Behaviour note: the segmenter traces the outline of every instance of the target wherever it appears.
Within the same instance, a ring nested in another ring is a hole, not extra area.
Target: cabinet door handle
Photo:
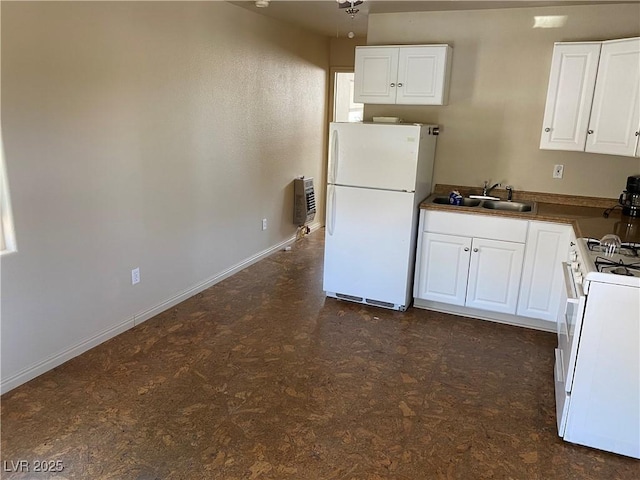
[[[402,87],[404,85],[402,83],[398,83],[397,85],[398,87]]]
[[[551,128],[548,127],[543,130],[548,133],[549,132],[551,131]]]
[[[478,252],[478,248],[474,248],[473,251],[474,252]]]
[[[640,136],[640,131],[636,131],[635,134],[635,136]]]
[[[395,87],[396,86],[395,83],[391,83],[390,85],[391,87]]]
[[[592,134],[595,132],[592,130],[588,130],[587,132],[588,134]]]
[[[469,247],[465,247],[464,250],[466,252],[468,252],[470,250]]]

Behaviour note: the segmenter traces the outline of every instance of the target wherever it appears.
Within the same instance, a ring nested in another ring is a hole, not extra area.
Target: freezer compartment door
[[[346,123],[332,123],[330,133],[328,182],[332,184],[404,191],[416,191],[419,146],[422,127],[415,125],[397,125]]]
[[[328,293],[357,297],[374,301],[406,306],[409,302],[415,243],[413,227],[417,213],[414,204],[414,195],[409,193],[336,186],[329,185],[328,191],[323,288]]]

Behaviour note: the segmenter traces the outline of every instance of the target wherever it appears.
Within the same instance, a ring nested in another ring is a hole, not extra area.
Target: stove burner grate
[[[609,269],[609,273],[626,276],[634,276],[632,272],[626,267],[622,266],[618,267],[615,267],[610,270]]]
[[[594,263],[598,272],[609,273],[626,276],[635,276],[640,273],[640,262],[630,263],[624,263],[621,259],[619,262],[613,261],[599,256],[595,258]]]

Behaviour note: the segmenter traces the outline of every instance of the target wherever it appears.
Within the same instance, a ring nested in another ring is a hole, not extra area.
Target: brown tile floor
[[[415,309],[400,313],[325,299],[321,284],[323,231],[299,241],[290,252],[280,252],[162,314],[1,397],[3,470],[12,469],[11,461],[60,460],[65,469],[57,475],[3,473],[3,478],[108,479],[523,479],[639,479],[639,461],[566,443],[556,437],[552,366],[555,335]]]

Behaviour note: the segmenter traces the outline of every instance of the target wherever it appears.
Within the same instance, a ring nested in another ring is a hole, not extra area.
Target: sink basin
[[[461,206],[469,207],[473,207],[478,206],[481,202],[480,200],[467,198],[463,198]],[[433,203],[446,205],[457,206],[450,204],[449,197],[437,197],[432,200]]]
[[[484,200],[482,207],[485,208],[495,210],[499,210],[519,212],[531,212],[533,207],[531,204],[526,203],[503,201],[498,201]]]
[[[476,198],[468,197],[464,197],[460,206],[467,207],[476,207],[499,211],[525,213],[528,212],[534,212],[535,203],[518,202],[496,199],[496,197],[480,197]],[[450,204],[449,196],[439,196],[432,199],[432,203],[454,207],[457,206]]]

